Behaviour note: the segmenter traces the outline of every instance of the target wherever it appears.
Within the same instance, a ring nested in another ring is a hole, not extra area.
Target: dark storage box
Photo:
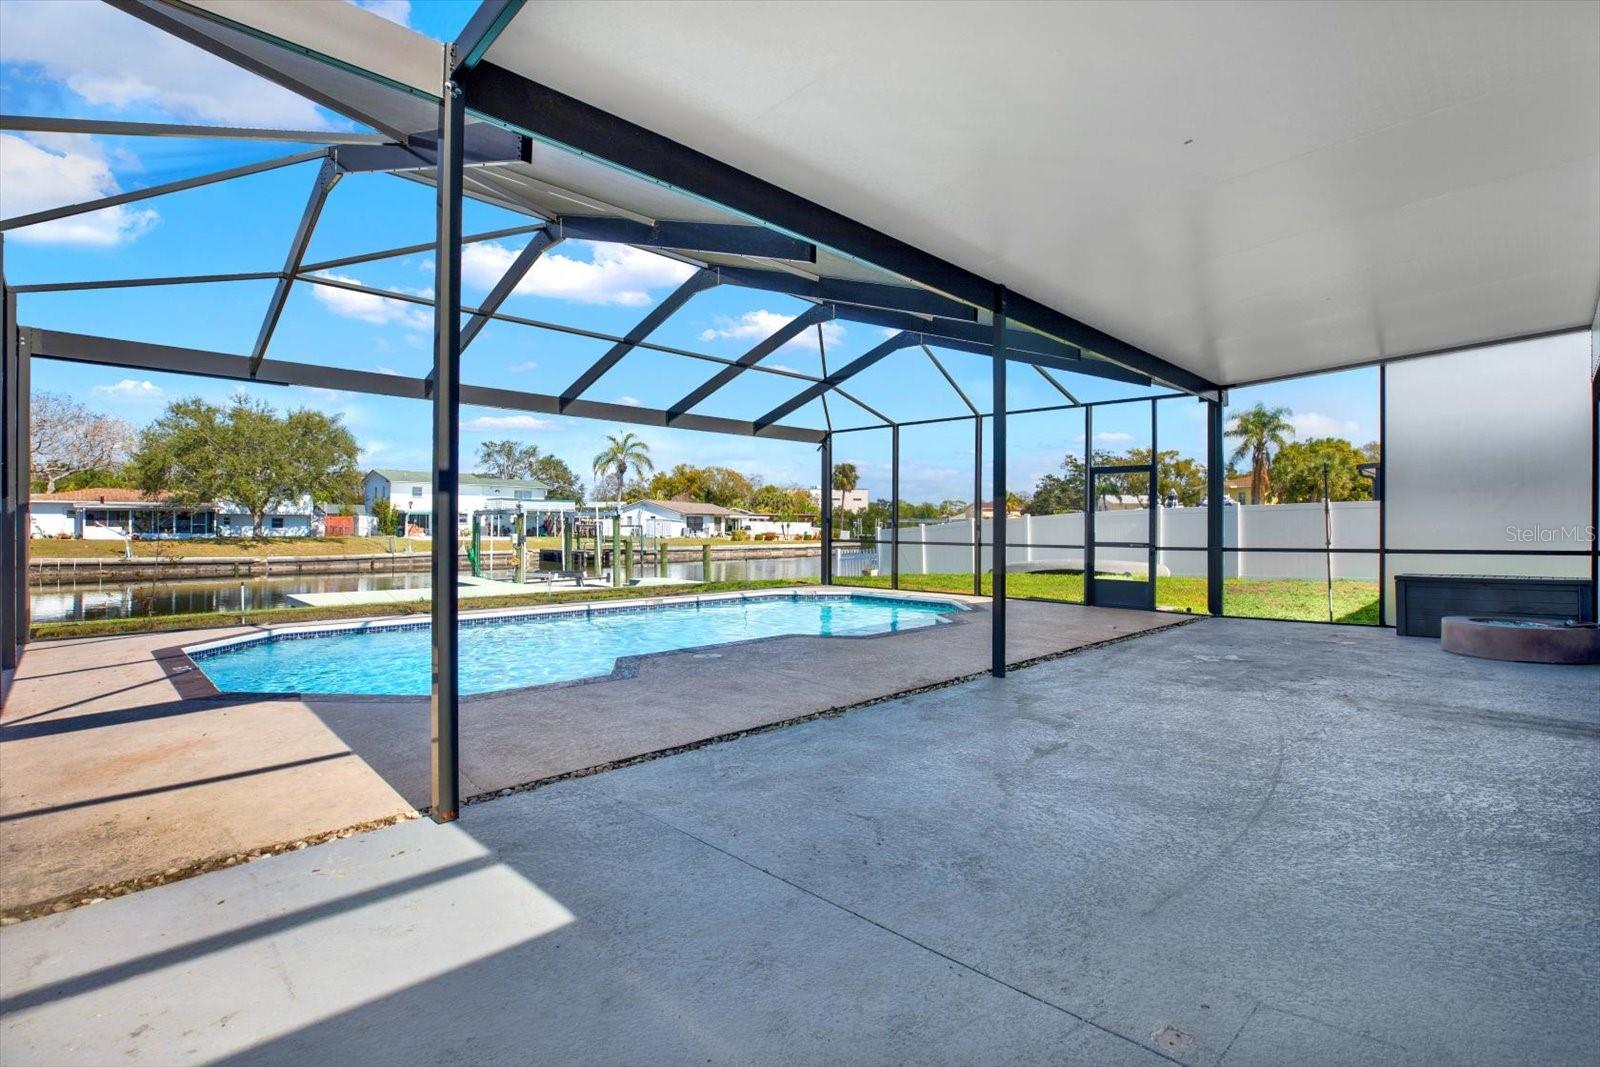
[[[1588,579],[1512,577],[1461,575],[1396,575],[1396,633],[1405,636],[1440,637],[1442,617],[1449,615],[1517,615],[1589,622],[1595,620],[1595,591]]]

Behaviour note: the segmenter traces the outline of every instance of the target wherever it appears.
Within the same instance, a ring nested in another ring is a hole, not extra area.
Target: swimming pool
[[[639,605],[596,606],[539,613],[462,620],[460,635],[461,689],[470,694],[610,675],[619,658],[784,635],[866,636],[934,625],[961,606],[950,602],[845,594],[780,594]],[[428,622],[311,627],[197,646],[186,651],[221,692],[422,695],[429,691],[432,658]]]

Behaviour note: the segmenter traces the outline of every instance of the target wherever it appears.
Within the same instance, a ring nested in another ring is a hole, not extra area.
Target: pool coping
[[[261,627],[255,632],[155,650],[153,655],[182,699],[319,700],[374,702],[429,699],[428,693],[374,694],[310,691],[273,691],[219,690],[199,662],[228,650],[281,638],[306,639],[343,633],[431,628],[431,619],[417,620],[383,616],[367,619]],[[740,591],[631,599],[614,603],[594,601],[578,605],[550,605],[482,610],[458,615],[460,624],[482,625],[532,617],[591,616],[597,613],[634,613],[700,604],[758,600],[855,599],[935,603],[952,607],[951,617],[936,617],[934,626],[965,624],[981,607],[953,594],[830,586],[817,588],[763,591]],[[659,657],[703,653],[709,649],[734,648],[788,638],[811,637],[827,640],[873,640],[896,636],[902,631],[892,630],[867,634],[781,634],[617,657],[610,673],[460,695],[463,702],[539,690],[549,690],[636,678],[642,663]]]

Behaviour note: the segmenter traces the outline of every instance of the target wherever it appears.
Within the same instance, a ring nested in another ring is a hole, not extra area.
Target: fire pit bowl
[[[1575,665],[1600,664],[1600,626],[1594,623],[1574,623],[1554,619],[1505,616],[1447,616],[1441,620],[1441,646],[1447,651],[1457,654],[1508,661]]]

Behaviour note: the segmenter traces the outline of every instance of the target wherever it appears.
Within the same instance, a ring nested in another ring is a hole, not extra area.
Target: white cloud
[[[555,423],[530,415],[480,416],[463,423],[462,429],[473,431],[525,430],[523,431],[549,430],[555,428]]]
[[[140,380],[125,378],[112,385],[96,385],[93,389],[93,393],[129,401],[145,401],[156,400],[165,395],[165,391],[150,380]]]
[[[642,406],[642,402],[636,397],[629,395],[623,395],[616,398],[616,403],[627,406],[636,407]]]
[[[1102,443],[1125,443],[1133,441],[1134,437],[1132,434],[1123,432],[1101,432],[1095,434],[1095,441]]]
[[[294,128],[326,128],[330,122],[315,104],[105,4],[48,0],[8,0],[0,5],[0,40],[4,40],[6,62],[38,66],[46,77],[62,83],[88,103],[122,110],[138,105],[154,105],[178,120]]]
[[[97,143],[88,138],[73,138],[74,146],[57,151],[16,135],[0,134],[0,217],[9,218],[71,204],[95,200],[122,191]],[[67,217],[13,231],[13,239],[24,242],[100,247],[112,247],[137,238],[157,222],[160,216],[153,209],[121,205],[81,215]]]
[[[376,325],[399,324],[411,329],[427,330],[432,328],[432,315],[430,309],[396,299],[322,285],[312,285],[313,297],[332,313]],[[362,285],[357,279],[328,272],[317,275],[335,281]],[[424,295],[425,291],[417,290],[414,295]]]
[[[752,344],[770,336],[795,317],[763,309],[743,313],[737,319],[721,316],[714,317],[714,326],[701,331],[699,337],[701,341],[736,340]],[[835,321],[827,321],[822,324],[822,332],[825,343],[830,346],[839,345],[845,338],[844,328]],[[783,347],[800,349],[813,352],[817,350],[815,337],[809,328],[787,341]]]
[[[556,252],[543,255],[514,290],[516,294],[565,299],[583,303],[643,306],[655,302],[651,291],[676,286],[692,274],[694,267],[630,246],[571,242],[561,247],[589,248],[591,258],[587,261]],[[462,273],[465,284],[485,291],[497,283],[516,257],[517,249],[491,241],[467,245],[462,251]]]
[[[1288,420],[1294,428],[1296,438],[1300,440],[1322,437],[1342,437],[1354,441],[1361,431],[1360,424],[1353,420],[1342,420],[1316,412],[1306,412],[1289,416]]]
[[[397,24],[410,27],[411,0],[352,0],[356,6]]]
[[[538,365],[536,361],[528,360],[511,365],[508,370],[515,373],[526,373],[537,369]]]

